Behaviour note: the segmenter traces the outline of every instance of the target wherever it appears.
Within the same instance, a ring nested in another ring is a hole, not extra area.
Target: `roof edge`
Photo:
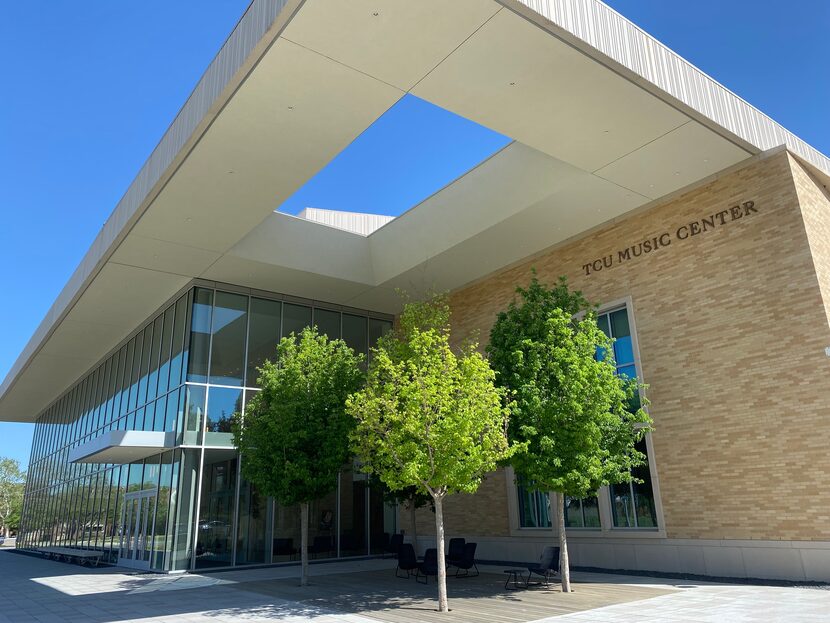
[[[166,131],[110,215],[81,261],[12,366],[0,385],[0,402],[16,381],[124,239],[238,88],[305,0],[253,0],[206,70]]]
[[[688,114],[708,127],[743,147],[750,147],[763,152],[784,144],[792,153],[830,176],[830,158],[810,145],[672,50],[600,0],[495,0],[505,7],[569,43],[584,53]]]

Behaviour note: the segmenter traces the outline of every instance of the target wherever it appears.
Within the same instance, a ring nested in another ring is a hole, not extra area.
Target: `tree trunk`
[[[562,592],[565,593],[571,592],[570,581],[566,533],[565,528],[565,495],[557,492],[557,508],[560,552],[560,559],[559,568],[561,576],[562,586]]]
[[[300,586],[308,586],[308,534],[309,512],[309,506],[308,502],[301,502],[301,579]]]
[[[416,515],[416,510],[415,501],[413,498],[409,503],[410,508],[411,536],[412,540],[413,548],[417,557],[418,554],[417,528]]]
[[[439,596],[438,612],[449,612],[448,606],[446,582],[446,564],[444,550],[444,530],[442,504],[443,500],[442,497],[434,497],[436,529],[438,575],[437,579]]]

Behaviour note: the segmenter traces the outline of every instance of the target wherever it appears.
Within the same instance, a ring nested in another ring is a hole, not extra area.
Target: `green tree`
[[[277,348],[275,361],[266,361],[259,369],[259,383],[262,388],[247,405],[244,418],[236,414],[232,428],[235,446],[241,451],[242,474],[265,495],[272,496],[284,507],[299,503],[301,515],[301,534],[302,586],[308,585],[308,519],[310,502],[335,490],[339,470],[350,458],[348,437],[354,423],[345,410],[346,397],[361,386],[363,375],[359,367],[363,356],[356,354],[343,340],[330,340],[324,335],[318,335],[316,327],[304,329],[299,336],[291,335],[281,340]]]
[[[17,531],[22,513],[23,500],[25,487],[26,473],[21,470],[19,461],[4,456],[0,461],[0,526],[5,537],[9,537],[12,530]]]
[[[405,304],[397,329],[381,339],[370,363],[366,387],[349,398],[346,409],[356,419],[356,427],[351,436],[354,451],[367,471],[377,475],[393,492],[413,488],[430,496],[434,505],[438,556],[439,611],[448,611],[444,551],[443,503],[447,495],[457,492],[475,493],[484,476],[510,455],[506,432],[508,419],[503,390],[496,387],[494,372],[472,343],[456,352],[450,347],[449,307],[447,296],[441,295],[422,303]]]
[[[512,458],[516,475],[540,490],[556,492],[562,591],[571,591],[564,514],[564,497],[583,498],[596,492],[600,486],[631,481],[631,468],[643,464],[646,457],[635,449],[635,443],[647,433],[651,422],[637,400],[640,386],[637,381],[618,376],[614,365],[612,342],[597,325],[593,309],[579,291],[570,291],[564,276],[552,289],[542,285],[534,275],[528,289],[516,288],[521,302],[512,301],[507,310],[500,313],[491,331],[488,352],[499,382],[512,393],[510,441],[525,445],[525,450]]]

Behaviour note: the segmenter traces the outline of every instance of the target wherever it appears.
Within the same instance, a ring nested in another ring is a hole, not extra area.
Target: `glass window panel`
[[[594,496],[582,499],[582,506],[584,526],[587,528],[600,528],[601,524],[598,503],[598,498]]]
[[[171,351],[169,387],[173,387],[178,386],[181,382],[184,344],[186,332],[187,308],[187,296],[183,296],[176,302],[175,309]]]
[[[144,409],[144,416],[141,430],[146,431],[152,431],[155,412],[155,402],[150,402]]]
[[[189,370],[187,376],[187,381],[200,382],[207,382],[208,365],[210,341],[210,333],[213,295],[213,291],[201,288],[196,288],[192,310],[189,356]]]
[[[614,350],[616,365],[618,366],[622,366],[634,363],[634,359],[632,343],[632,339],[630,335],[621,338],[617,338],[614,343]]]
[[[174,390],[168,394],[164,422],[162,430],[166,432],[175,432],[177,429],[177,424],[178,414],[180,409],[179,404],[179,397],[182,390]]]
[[[629,379],[634,379],[637,377],[636,370],[634,365],[626,365],[628,366],[618,367],[618,376],[625,377]]]
[[[636,518],[638,527],[643,528],[653,528],[657,527],[656,509],[655,504],[650,471],[648,463],[633,469],[632,474],[635,479],[643,481],[640,483],[632,482]],[[645,439],[641,439],[636,446],[637,450],[649,456]]]
[[[201,443],[201,432],[205,406],[206,390],[205,386],[186,385],[185,390],[186,400],[183,425],[184,426],[182,442],[187,445],[192,445]]]
[[[566,527],[584,527],[581,504],[581,499],[565,496],[565,523]]]
[[[545,492],[537,491],[525,485],[520,478],[516,485],[518,499],[519,511],[520,527],[526,528],[551,527],[550,510],[550,496]]]
[[[175,492],[173,487],[174,470],[173,465],[174,453],[170,451],[161,455],[159,482],[156,517],[154,527],[153,555],[151,562],[151,567],[156,570],[163,570],[165,566],[165,560],[172,548],[172,540],[170,532],[171,526],[171,506],[174,502]]]
[[[630,334],[630,330],[628,318],[627,309],[624,308],[610,313],[610,321],[612,332],[612,336],[617,339],[631,335]]]
[[[378,339],[388,333],[392,328],[392,322],[390,321],[371,318],[369,321],[369,344],[370,348],[374,347],[377,343]]]
[[[170,306],[165,312],[163,318],[163,325],[159,359],[158,382],[158,395],[166,393],[169,387],[171,349],[175,306]]]
[[[147,401],[150,401],[156,398],[157,394],[159,378],[159,363],[161,350],[164,321],[163,315],[159,315],[155,320],[153,324],[152,341],[152,345],[150,353],[150,364],[148,378]]]
[[[237,458],[229,458],[226,450],[205,450],[202,477],[202,484],[199,509],[199,520],[197,528],[196,569],[200,568],[231,565],[232,561],[232,527],[235,510]]]
[[[349,465],[340,472],[340,506],[339,536],[337,532],[337,489],[310,504],[310,532],[323,551],[314,554],[318,557],[332,557],[337,555],[338,540],[334,537],[339,537],[339,549],[341,557],[356,556],[364,556],[368,553],[367,542],[368,521],[366,504],[368,491],[368,483],[366,475],[356,471]]]
[[[306,327],[311,325],[311,308],[304,306],[285,303],[283,306],[282,337],[286,337],[293,333],[298,334]]]
[[[248,349],[248,361],[246,386],[256,386],[258,374],[257,369],[267,359],[274,359],[276,355],[276,347],[279,340],[280,330],[281,302],[264,299],[252,298],[250,311]]]
[[[340,312],[316,308],[314,310],[314,323],[321,335],[327,335],[332,340],[339,339],[341,334],[340,317]]]
[[[209,383],[239,386],[243,384],[245,368],[245,345],[247,330],[247,318],[248,296],[224,292],[216,292],[212,323],[213,332]]]
[[[211,387],[208,394],[207,413],[207,420],[205,428],[205,445],[222,446],[232,446],[231,424],[233,415],[242,410],[242,390],[234,388]]]
[[[610,329],[609,322],[607,314],[603,314],[597,317],[597,323],[598,326],[606,335],[610,337]]]
[[[154,418],[152,426],[152,430],[159,432],[163,432],[165,430],[166,416],[166,405],[168,396],[164,396],[158,399],[155,404],[155,409]],[[171,395],[175,400],[175,391]]]
[[[240,565],[270,562],[271,541],[269,537],[268,528],[271,524],[270,511],[271,506],[267,497],[259,493],[255,486],[244,479],[240,487],[238,529],[236,559],[236,564]]]
[[[173,481],[176,492],[175,505],[176,509],[175,516],[171,522],[171,533],[173,540],[171,557],[167,567],[172,570],[185,570],[189,568],[192,549],[194,522],[193,516],[196,496],[196,486],[200,464],[200,450],[187,449],[175,452]]]
[[[611,500],[612,518],[615,527],[636,527],[634,515],[635,515],[630,483],[623,483],[609,486],[609,491]]]
[[[143,334],[140,333],[130,341],[134,346],[131,363],[131,371],[129,397],[128,412],[133,410],[137,407],[138,389],[138,383],[140,372],[141,353],[143,342]]]
[[[139,383],[138,390],[138,405],[142,405],[146,403],[147,399],[147,392],[153,336],[153,324],[149,324],[145,329],[143,335],[143,342]]]
[[[113,413],[113,419],[117,419],[120,416],[124,415],[127,401],[125,397],[126,375],[128,346],[125,345],[120,349],[118,358],[119,362],[116,380],[116,392]]]
[[[367,351],[368,337],[368,319],[364,317],[347,314],[342,314],[342,338],[357,353],[365,355]]]

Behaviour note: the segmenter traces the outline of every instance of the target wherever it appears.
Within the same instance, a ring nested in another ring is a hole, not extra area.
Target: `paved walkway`
[[[314,595],[305,595],[296,587],[297,567],[168,576],[147,575],[116,568],[88,569],[0,550],[0,623],[57,622],[100,623],[147,622],[190,623],[245,621],[252,622],[377,623],[381,621],[468,620],[497,621],[642,623],[792,621],[814,623],[830,621],[830,590],[676,582],[649,578],[593,574],[574,574],[577,592],[566,596],[553,589],[512,593],[473,594],[480,588],[502,583],[501,568],[492,568],[477,581],[453,580],[450,585],[451,608],[455,596],[457,607],[448,615],[439,616],[428,607],[435,584],[416,587],[413,580],[390,581],[392,561],[378,560],[311,565]],[[557,616],[557,604],[575,605],[578,599],[586,603],[601,598],[612,605]],[[548,603],[551,611],[540,618],[538,603]],[[476,600],[473,615],[464,601],[468,598]]]

